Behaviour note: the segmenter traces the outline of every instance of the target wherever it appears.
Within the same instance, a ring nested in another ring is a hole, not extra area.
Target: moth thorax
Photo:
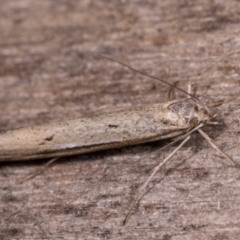
[[[178,116],[184,121],[191,126],[196,126],[200,123],[202,122],[206,122],[206,123],[210,121],[209,110],[207,107],[203,106],[203,104],[198,103],[195,101],[191,99],[180,99],[182,100],[177,100],[170,104],[169,107],[173,112],[177,113]]]

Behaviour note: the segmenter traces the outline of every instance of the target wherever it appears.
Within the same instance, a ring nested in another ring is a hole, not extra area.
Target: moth
[[[0,162],[30,160],[46,158],[53,158],[87,153],[105,149],[116,148],[164,139],[171,139],[185,134],[201,124],[208,124],[212,121],[209,108],[192,95],[191,98],[179,99],[163,103],[159,103],[136,108],[122,110],[109,113],[99,114],[99,115],[68,120],[63,122],[57,122],[44,125],[23,128],[12,130],[8,130],[0,133]],[[185,90],[180,90],[187,94]],[[168,85],[173,86],[165,81]],[[175,88],[180,89],[176,85]]]
[[[53,158],[54,161],[60,157],[86,153],[115,148],[120,148],[126,146],[166,139],[173,139],[173,142],[182,140],[182,143],[162,162],[156,167],[147,181],[137,194],[124,221],[126,223],[130,215],[135,202],[139,199],[143,191],[152,178],[155,173],[171,158],[173,154],[189,140],[189,136],[192,132],[197,131],[220,153],[235,166],[240,166],[217,147],[206,133],[201,128],[206,125],[217,123],[211,120],[214,118],[208,106],[200,101],[196,97],[173,85],[167,82],[141,72],[123,63],[102,55],[103,57],[117,62],[137,72],[148,76],[171,86],[183,92],[189,96],[188,98],[178,99],[162,103],[148,105],[136,108],[121,110],[109,113],[100,114],[95,116],[78,118],[66,121],[37,126],[5,131],[0,133],[0,162],[21,161],[48,158]]]

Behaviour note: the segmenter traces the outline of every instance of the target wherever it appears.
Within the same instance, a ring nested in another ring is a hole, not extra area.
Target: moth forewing
[[[110,113],[87,117],[71,120],[32,127],[22,128],[14,130],[10,130],[0,134],[0,161],[6,161],[27,160],[75,155],[107,149],[116,148],[157,140],[173,138],[183,134],[195,127],[201,122],[205,122],[209,121],[208,111],[194,100],[190,99],[173,100],[166,103],[154,104],[132,109],[122,110]]]

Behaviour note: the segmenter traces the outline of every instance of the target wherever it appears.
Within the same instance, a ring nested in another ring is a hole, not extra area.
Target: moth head
[[[198,114],[198,121],[199,123],[203,123],[207,124],[211,121],[212,117],[211,118],[212,114],[209,108],[204,104],[195,103],[197,104],[196,106]]]
[[[211,116],[209,108],[204,104],[200,102],[196,101],[192,99],[184,99],[180,100],[176,100],[171,103],[169,107],[174,112],[187,124],[191,127],[196,127],[198,124],[203,123],[207,124],[210,122]]]

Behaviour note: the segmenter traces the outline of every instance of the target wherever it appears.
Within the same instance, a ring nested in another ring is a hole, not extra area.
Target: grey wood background
[[[183,0],[147,1],[62,0],[58,1],[0,0],[0,129],[5,130],[62,120],[138,106],[146,104],[167,101],[168,87],[128,70],[117,64],[97,57],[98,53],[106,54],[131,65],[138,69],[173,83],[177,81],[184,90],[190,81],[200,99],[209,104],[232,97],[240,92],[239,48],[240,44],[240,1]],[[197,134],[194,134],[191,142],[182,149],[163,170],[155,176],[146,193],[136,207],[126,227],[121,225],[131,202],[139,187],[145,182],[151,171],[173,148],[173,146],[159,154],[152,152],[166,143],[159,142],[66,158],[59,161],[41,175],[21,184],[22,179],[42,166],[48,160],[27,162],[1,163],[0,168],[0,239],[162,239],[166,240],[195,239],[212,239],[216,240],[239,239],[240,229],[240,171],[230,165]],[[239,98],[218,106],[219,126],[205,127],[206,132],[213,138],[220,148],[239,162],[240,122],[239,114],[240,104]],[[182,93],[175,91],[175,98],[185,97]]]

